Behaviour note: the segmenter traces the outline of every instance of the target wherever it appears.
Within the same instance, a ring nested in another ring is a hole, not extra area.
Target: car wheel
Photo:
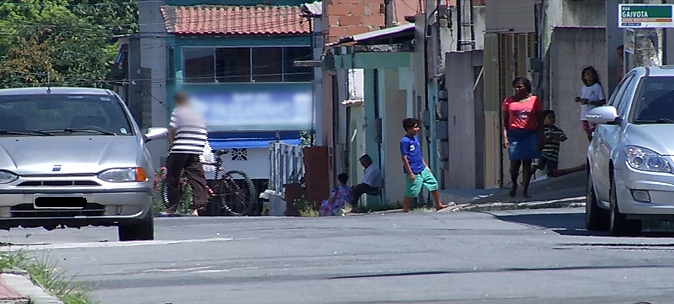
[[[603,231],[608,230],[609,226],[609,211],[599,207],[590,172],[589,165],[587,167],[586,199],[585,205],[586,213],[585,222],[587,230]]]
[[[154,240],[154,223],[153,212],[152,207],[145,218],[140,222],[132,224],[119,224],[118,231],[119,241],[135,241]]]
[[[610,205],[610,234],[613,236],[638,236],[641,232],[641,220],[628,220],[625,214],[622,214],[619,209],[618,202],[617,191],[615,179],[611,177],[610,191],[609,195]]]

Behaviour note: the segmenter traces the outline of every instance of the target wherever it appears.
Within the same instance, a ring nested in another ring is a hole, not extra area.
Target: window
[[[626,75],[615,88],[613,93],[608,101],[608,105],[612,106],[617,108],[619,102],[620,102],[622,95],[623,95],[628,82],[635,75],[633,74],[629,75]]]
[[[313,59],[312,49],[304,47],[286,47],[284,54],[285,76],[285,81],[294,82],[310,82],[313,78],[313,68],[299,67],[294,67],[294,61],[301,60],[309,60]]]
[[[625,86],[626,86],[625,93],[622,97],[617,106],[617,112],[620,117],[626,118],[627,107],[634,103],[632,101],[638,84],[641,79],[633,74],[630,78],[629,82],[627,82]]]
[[[253,63],[252,67],[253,73],[253,82],[283,82],[283,65],[282,48],[279,47],[275,48],[270,48],[266,47],[264,48],[253,48],[252,53]]]
[[[175,48],[171,46],[168,50],[168,59],[167,80],[167,84],[171,85],[175,83],[175,53]]]
[[[310,82],[313,78],[313,68],[294,67],[294,60],[311,60],[313,49],[309,47],[263,47],[215,48],[200,48],[184,47],[183,51],[183,75],[185,83],[216,83],[267,82]]]
[[[633,117],[632,118],[634,123],[674,123],[674,77],[648,77],[643,79],[643,83],[632,108]]]
[[[250,48],[220,48],[215,49],[216,59],[216,68],[217,82],[225,83],[240,82],[250,82]]]
[[[214,49],[210,48],[183,48],[184,68],[184,74],[185,82],[192,83],[205,83],[214,82],[215,68],[215,56]]]
[[[98,95],[54,94],[28,95],[6,96],[0,97],[0,129],[7,131],[49,130],[54,135],[90,135],[94,132],[107,132],[117,135],[132,135],[133,131],[128,117],[124,112],[121,104],[115,97],[108,95]],[[78,129],[80,128],[93,130],[85,132],[65,132],[65,129]]]

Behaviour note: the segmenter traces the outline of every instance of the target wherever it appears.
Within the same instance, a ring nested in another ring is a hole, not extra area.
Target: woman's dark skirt
[[[534,130],[516,129],[508,130],[507,134],[509,145],[508,152],[510,161],[525,160],[532,160],[540,157],[540,153],[538,149],[538,142],[539,138],[538,131]]]

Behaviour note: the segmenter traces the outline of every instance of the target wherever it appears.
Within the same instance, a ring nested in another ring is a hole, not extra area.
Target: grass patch
[[[19,251],[17,252],[0,252],[0,270],[4,272],[14,269],[19,269],[27,272],[34,283],[40,286],[50,294],[57,297],[66,304],[90,304],[95,303],[88,295],[89,289],[82,283],[73,281],[72,279],[67,277],[64,271],[58,268],[56,262],[49,262],[48,256],[41,260],[30,258],[23,253]]]
[[[293,203],[293,207],[294,205],[295,209],[300,216],[301,217],[317,217],[321,216],[319,211],[315,209],[315,204],[312,203],[307,200],[305,196],[301,197],[303,198],[296,199]]]

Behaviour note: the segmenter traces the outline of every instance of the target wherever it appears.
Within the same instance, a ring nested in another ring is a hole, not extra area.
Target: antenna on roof
[[[47,84],[47,92],[48,94],[51,93],[50,82],[51,82],[50,79],[50,72],[47,72],[48,81]]]

